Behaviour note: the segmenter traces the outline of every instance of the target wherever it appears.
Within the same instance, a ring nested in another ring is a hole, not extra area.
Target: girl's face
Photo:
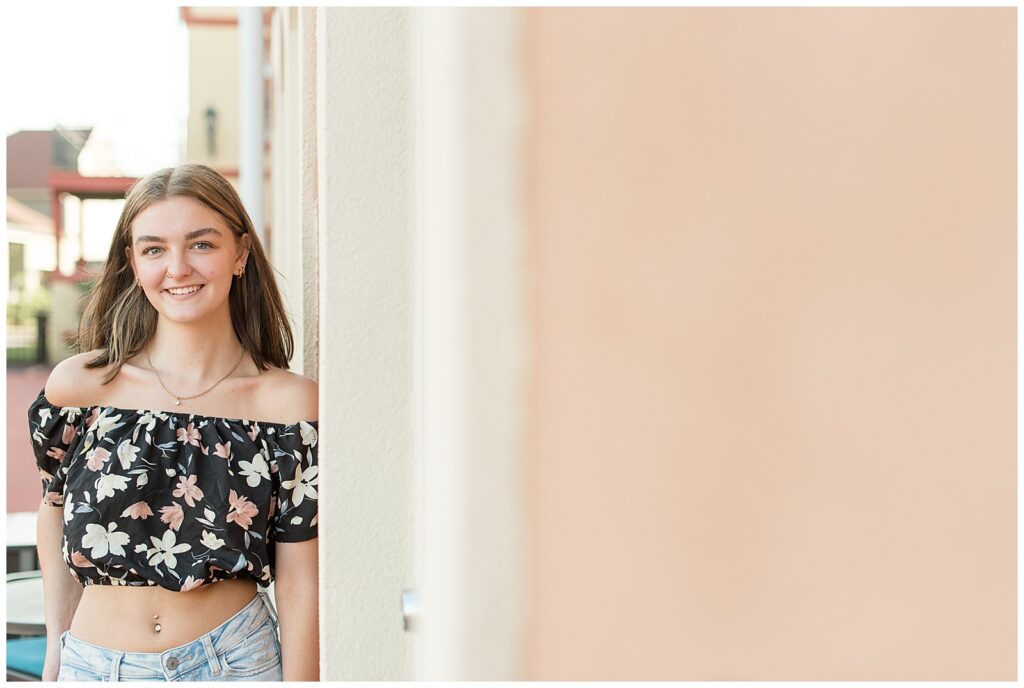
[[[190,197],[171,197],[152,204],[136,216],[131,228],[131,245],[125,249],[131,265],[147,297],[162,318],[181,323],[199,322],[223,309],[228,309],[228,297],[233,280],[248,258],[249,237],[245,233],[238,241],[218,213]]]

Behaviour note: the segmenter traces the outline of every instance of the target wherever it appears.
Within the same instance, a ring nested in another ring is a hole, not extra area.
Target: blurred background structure
[[[160,152],[126,166],[114,136],[97,121],[8,132],[8,512],[8,570],[33,565],[19,534],[40,498],[23,414],[74,330],[80,294],[109,240],[110,219],[91,224],[89,210],[162,161],[211,163],[237,183],[270,251],[299,340],[291,368],[321,381],[321,679],[675,680],[1011,680],[1016,678],[1015,243],[1016,12],[1014,8],[202,8],[177,8],[171,18],[182,84],[163,71],[178,120],[150,122]]]

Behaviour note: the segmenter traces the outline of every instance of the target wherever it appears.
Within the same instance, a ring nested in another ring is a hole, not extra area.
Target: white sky
[[[56,125],[94,127],[94,137],[112,143],[117,166],[127,175],[143,175],[157,168],[182,162],[187,111],[187,35],[176,6],[145,2],[111,5],[97,3],[55,4],[36,2],[5,3],[0,15],[0,62],[3,66],[3,91],[2,122],[5,136],[22,129],[49,129]]]

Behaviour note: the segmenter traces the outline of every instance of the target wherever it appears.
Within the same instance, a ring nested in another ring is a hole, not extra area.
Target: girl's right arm
[[[37,526],[37,545],[44,590],[44,607],[46,634],[47,639],[42,681],[55,681],[60,667],[60,637],[70,626],[83,591],[82,587],[72,576],[62,556],[63,520],[64,509],[41,502],[38,513]]]

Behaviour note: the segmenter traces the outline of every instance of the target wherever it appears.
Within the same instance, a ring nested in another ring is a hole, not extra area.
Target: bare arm
[[[47,641],[42,681],[56,681],[60,663],[60,635],[69,629],[83,591],[81,586],[71,575],[62,555],[61,546],[63,535],[63,509],[41,502],[38,512],[37,527],[37,545],[44,590],[44,610]]]
[[[276,544],[275,598],[279,619],[281,637],[283,681],[319,681],[318,552],[318,537],[302,542]]]

